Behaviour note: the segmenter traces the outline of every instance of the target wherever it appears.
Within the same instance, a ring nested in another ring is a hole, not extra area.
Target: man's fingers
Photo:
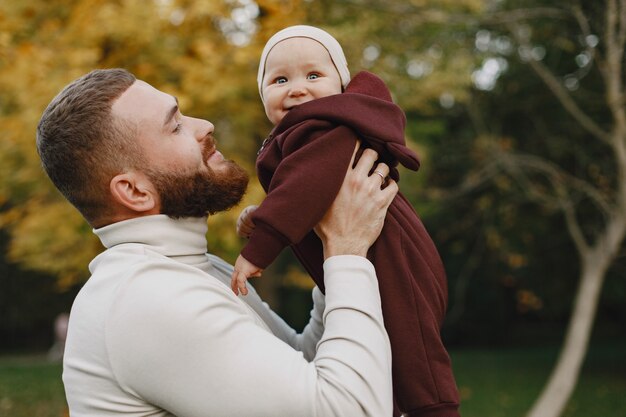
[[[364,150],[357,164],[354,168],[354,171],[357,176],[366,176],[371,170],[375,162],[378,158],[377,152],[370,148]]]
[[[388,165],[384,163],[378,163],[376,167],[373,172],[379,172],[385,176],[383,177],[387,177],[389,174],[390,170]]]
[[[357,140],[355,146],[355,148],[352,155],[349,167],[353,167],[359,150],[361,145],[361,141],[359,140]]]
[[[390,171],[388,166],[387,165],[383,163],[379,163],[372,172],[371,177],[378,178],[376,179],[380,180],[380,184],[378,184],[381,188],[385,188],[387,185],[389,178],[388,179],[389,171]]]
[[[388,208],[391,203],[397,194],[399,190],[397,183],[393,179],[387,178],[387,183],[384,189],[382,189],[380,196],[383,207]]]

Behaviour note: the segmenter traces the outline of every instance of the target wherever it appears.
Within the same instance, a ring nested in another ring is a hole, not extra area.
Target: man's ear
[[[114,201],[135,212],[147,214],[146,212],[158,210],[158,195],[154,186],[145,175],[137,172],[127,172],[113,177],[110,183],[110,190]]]

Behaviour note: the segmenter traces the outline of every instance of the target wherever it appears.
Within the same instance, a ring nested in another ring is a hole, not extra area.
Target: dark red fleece
[[[416,171],[419,167],[418,157],[405,145],[404,132],[406,121],[403,111],[393,103],[389,91],[381,79],[369,72],[361,72],[354,77],[344,93],[311,101],[292,109],[274,129],[261,148],[257,162],[258,177],[268,195],[252,216],[256,228],[241,253],[248,261],[265,269],[287,245],[291,248],[320,289],[324,290],[322,244],[312,229],[321,219],[339,191],[358,138],[364,145],[378,151],[380,160],[390,165],[392,178],[399,180],[398,163]],[[435,246],[415,211],[403,195],[398,194],[390,206],[381,234],[368,253],[368,257],[375,266],[379,282],[384,319],[392,347],[395,415],[399,415],[398,408],[409,416],[458,417],[459,399],[449,357],[442,343],[439,330],[444,318],[447,304],[447,283],[444,269]]]

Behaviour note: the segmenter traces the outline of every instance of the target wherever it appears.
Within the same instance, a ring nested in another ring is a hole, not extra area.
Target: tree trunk
[[[542,393],[528,413],[526,417],[556,417],[560,416],[574,390],[583,361],[585,357],[595,316],[600,292],[607,267],[610,263],[609,254],[596,253],[598,259],[588,255],[584,261],[573,313],[570,319],[564,343],[556,365]]]
[[[598,236],[596,245],[581,250],[581,277],[574,305],[574,309],[569,323],[564,343],[555,367],[543,391],[527,415],[527,417],[559,417],[562,413],[574,390],[587,350],[603,282],[607,271],[618,252],[626,233],[626,213],[622,210],[618,210],[607,224],[603,234]]]

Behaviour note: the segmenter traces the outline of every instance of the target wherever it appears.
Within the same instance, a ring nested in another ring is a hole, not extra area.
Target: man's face
[[[213,134],[214,126],[208,121],[185,116],[180,112],[176,98],[157,90],[143,81],[137,81],[116,100],[112,107],[113,116],[132,122],[137,128],[137,139],[144,153],[141,158],[145,161],[147,166],[142,169],[154,185],[160,197],[160,212],[173,217],[201,217],[207,214],[228,209],[239,202],[245,191],[248,180],[247,172],[233,162],[225,159],[217,149]]]
[[[275,45],[267,56],[265,72],[263,79],[262,88],[265,111],[270,121],[274,124],[278,124],[291,108],[309,101],[342,92],[341,80],[338,72],[331,59],[329,52],[318,42],[308,38],[297,37],[284,40]]]

